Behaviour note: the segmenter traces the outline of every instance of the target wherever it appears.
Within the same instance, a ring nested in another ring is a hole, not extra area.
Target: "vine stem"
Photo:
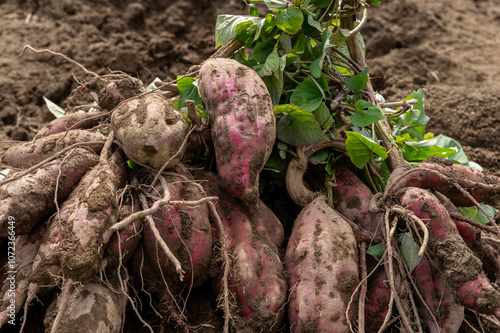
[[[387,165],[388,169],[392,172],[395,169],[406,164],[403,157],[396,144],[392,135],[392,130],[386,118],[378,121],[375,127],[377,137],[382,140],[383,145],[388,152]],[[350,35],[346,42],[349,52],[354,60],[361,68],[365,68],[366,64],[360,44],[356,34]],[[355,32],[354,17],[350,16],[351,17],[341,18],[341,27]],[[369,79],[366,85],[366,90],[375,97],[375,92]],[[345,5],[354,5],[348,1]],[[380,104],[376,106],[380,108]]]

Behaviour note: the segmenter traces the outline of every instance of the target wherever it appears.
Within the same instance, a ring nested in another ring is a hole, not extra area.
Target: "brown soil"
[[[244,10],[244,1],[232,0],[213,1],[207,0],[145,0],[140,2],[109,0],[48,0],[42,1],[0,0],[0,44],[2,48],[0,69],[0,141],[30,140],[42,126],[54,118],[44,105],[43,96],[64,107],[69,95],[78,84],[75,77],[80,81],[92,78],[79,68],[54,56],[27,51],[20,57],[24,44],[63,53],[97,74],[104,74],[119,70],[134,75],[147,84],[157,77],[167,80],[184,73],[193,65],[198,64],[213,52],[215,18],[220,13],[241,14]],[[426,88],[426,112],[431,118],[428,129],[435,133],[451,136],[461,143],[469,157],[490,171],[498,174],[497,165],[500,159],[500,145],[495,137],[500,131],[500,80],[496,80],[500,73],[500,9],[496,0],[384,0],[381,8],[370,7],[367,27],[363,30],[367,47],[367,60],[375,88],[389,101],[399,100],[418,88]],[[33,314],[28,318],[32,324],[26,331],[39,333],[41,322],[35,318],[37,312],[43,311],[43,306],[36,302],[30,309]],[[213,307],[213,301],[195,302],[199,312],[213,312],[202,310]],[[132,319],[134,332],[142,332],[141,324]],[[9,146],[4,143],[0,148],[0,156]],[[130,311],[127,318],[134,318],[134,314]]]

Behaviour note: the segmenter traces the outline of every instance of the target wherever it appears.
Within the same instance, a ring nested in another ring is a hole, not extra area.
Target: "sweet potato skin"
[[[40,130],[36,135],[34,139],[36,140],[50,135],[59,133],[64,132],[71,129],[86,129],[91,128],[99,124],[101,120],[101,112],[93,111],[95,112],[86,112],[84,113],[80,112],[66,115],[60,118],[57,118],[53,120]]]
[[[179,261],[185,273],[181,283],[174,267],[158,244],[149,225],[145,223],[143,233],[143,246],[145,255],[156,270],[157,275],[162,274],[170,286],[180,287],[193,285],[198,286],[205,282],[208,277],[208,269],[211,255],[212,241],[212,235],[208,215],[208,207],[206,202],[196,206],[178,205],[170,207],[165,206],[152,216],[158,231],[172,252]],[[171,176],[166,178],[171,200],[198,200],[202,198],[200,190],[192,184],[182,182],[182,177]],[[159,194],[163,194],[163,189],[158,188]]]
[[[276,122],[271,99],[267,88],[256,72],[234,60],[218,58],[214,58],[205,62],[200,70],[199,89],[201,97],[206,107],[210,120],[218,173],[228,193],[251,205],[256,203],[259,196],[258,188],[259,182],[259,175],[271,153],[276,136],[275,126]]]
[[[124,300],[123,295],[113,290],[107,285],[89,280],[88,282],[78,286],[74,289],[69,298],[68,304],[64,311],[61,322],[58,324],[57,332],[65,333],[86,332],[105,332],[116,333],[120,332],[123,318]],[[47,311],[44,321],[46,332],[50,332],[57,311],[56,300],[54,301]]]
[[[369,187],[361,181],[357,175],[350,169],[342,163],[336,163],[335,166],[336,186],[332,187],[333,193],[333,205],[337,211],[352,221],[358,224],[369,220],[372,214],[369,211],[370,201],[373,196],[373,194]]]
[[[108,163],[101,163],[88,172],[71,194],[61,208],[62,213],[67,211],[67,218],[60,221],[64,229],[64,236],[58,253],[65,276],[77,281],[83,282],[93,277],[99,270],[103,257],[104,252],[102,248],[108,241],[111,235],[111,227],[116,221],[118,212],[117,191],[125,183],[126,169],[123,153],[119,150],[113,154]]]
[[[227,193],[222,183],[215,174],[209,173],[197,174],[195,178],[205,180],[201,184],[209,196],[217,196],[216,209],[226,232],[227,249],[231,260],[229,271],[229,289],[235,296],[238,302],[238,312],[233,314],[237,332],[276,332],[284,315],[284,305],[286,301],[287,289],[283,262],[280,258],[280,250],[283,240],[283,228],[272,212],[261,201],[251,208],[241,204],[238,200]],[[212,277],[215,291],[220,292],[222,288],[221,282],[222,272],[217,260],[213,259],[214,268]],[[219,239],[220,235],[218,224],[211,220],[215,239]],[[256,211],[260,205],[261,213]]]
[[[9,215],[15,219],[16,235],[22,235],[30,232],[34,225],[43,218],[51,213],[55,208],[54,200],[56,189],[57,180],[59,176],[59,185],[57,191],[57,198],[59,203],[66,199],[85,173],[98,162],[98,158],[95,154],[84,149],[79,148],[53,161],[34,172],[19,179],[0,187],[0,235],[8,236],[7,222]]]
[[[411,187],[406,189],[400,199],[403,206],[409,209],[426,224],[429,231],[429,239],[428,248],[436,258],[435,262],[445,280],[452,289],[456,291],[457,296],[463,304],[476,311],[486,314],[500,313],[500,293],[490,284],[483,271],[481,260],[475,256],[463,240],[447,211],[431,193],[421,188]]]
[[[97,154],[99,154],[104,144],[105,138],[101,133],[91,132],[84,130],[75,129],[67,132],[63,132],[40,138],[40,139],[33,141],[21,143],[12,147],[5,153],[4,158],[5,163],[15,168],[28,168],[39,163],[67,147],[73,144],[82,142],[101,141],[103,144],[95,144],[87,146]]]
[[[417,166],[405,165],[393,171],[390,176],[387,183],[387,187],[393,186],[392,189],[393,192],[406,187],[419,187],[425,189],[433,189],[442,193],[452,201],[457,206],[461,207],[474,206],[473,202],[462,194],[458,189],[447,180],[439,177],[432,172],[432,170],[441,173],[447,177],[453,179],[461,186],[468,191],[471,196],[479,202],[483,202],[492,196],[495,192],[474,186],[478,183],[489,184],[500,184],[500,179],[492,175],[487,175],[477,170],[461,165],[452,163],[451,161],[442,159],[435,159],[431,162],[423,162]],[[423,171],[416,171],[411,173],[400,179],[404,173],[416,167],[429,169],[431,172]]]
[[[324,196],[319,196],[304,208],[295,221],[285,255],[285,263],[289,278],[288,284],[290,292],[288,308],[288,314],[292,332],[351,332],[347,322],[346,311],[351,296],[359,282],[358,254],[356,241],[349,225],[334,209],[329,206]],[[351,304],[351,309],[357,309],[355,302]]]
[[[126,263],[140,244],[142,238],[143,220],[141,219],[137,219],[126,228],[126,229],[119,231],[118,235],[113,233],[105,247],[105,257],[108,265],[116,266],[120,259],[120,252],[122,257],[122,264]],[[136,205],[126,205],[121,207],[118,216],[118,220],[121,221],[126,217],[140,210],[137,199]]]
[[[464,306],[458,302],[453,292],[440,275],[434,264],[425,257],[423,257],[412,273],[415,278],[416,284],[424,300],[417,298],[416,303],[420,304],[419,309],[420,314],[427,328],[430,333],[444,332],[451,333],[457,332],[461,326],[464,318]],[[438,322],[436,323],[425,306],[420,303],[425,302],[431,310]]]
[[[116,139],[120,141],[127,156],[141,163],[146,164],[156,169],[160,169],[167,161],[170,161],[166,168],[170,168],[176,165],[183,157],[183,153],[180,153],[177,158],[170,160],[181,148],[184,140],[188,132],[188,125],[183,115],[175,109],[175,106],[168,100],[164,98],[159,94],[152,93],[135,98],[121,104],[114,109],[111,119],[111,124],[112,128],[115,133]]]
[[[42,242],[44,236],[47,230],[45,223],[39,223],[30,234],[23,235],[16,238],[12,251],[15,253],[16,257],[13,264],[8,262],[5,267],[7,274],[7,278],[3,283],[0,295],[2,295],[0,302],[0,328],[8,321],[15,318],[15,314],[19,312],[23,305],[27,295],[27,290],[29,283],[27,278],[28,274],[32,268],[34,259]]]

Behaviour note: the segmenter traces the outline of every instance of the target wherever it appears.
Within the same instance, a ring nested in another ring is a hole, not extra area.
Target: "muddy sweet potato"
[[[454,333],[458,332],[462,324],[464,317],[464,306],[458,302],[453,292],[440,275],[436,267],[425,257],[423,257],[412,273],[415,278],[416,285],[423,299],[417,298],[417,304],[420,304],[419,308],[419,312],[424,323],[427,328],[425,332],[436,333],[441,332]],[[432,316],[427,307],[421,304],[425,302],[432,312]]]
[[[373,196],[373,194],[369,187],[365,184],[359,178],[353,171],[343,164],[339,163],[335,163],[335,168],[336,186],[333,186],[333,205],[337,211],[352,221],[358,224],[369,220],[372,214],[369,211],[370,201]]]
[[[170,168],[176,165],[183,157],[182,151],[175,158],[171,159],[181,148],[184,150],[182,144],[188,132],[188,126],[184,116],[176,110],[175,106],[168,100],[157,93],[151,93],[130,100],[121,104],[114,109],[111,120],[111,125],[117,140],[121,142],[123,148],[127,156],[141,163],[146,164],[156,169],[160,169],[166,163],[170,161],[165,168]]]
[[[283,229],[273,214],[263,203],[259,202],[252,208],[243,205],[235,198],[229,195],[224,189],[223,185],[214,173],[197,174],[195,178],[206,180],[201,183],[208,195],[217,196],[216,209],[226,233],[227,250],[230,256],[228,284],[237,301],[237,306],[231,314],[234,320],[236,332],[274,332],[278,329],[284,314],[284,305],[286,301],[287,289],[284,273],[284,266],[279,254],[283,236]],[[222,283],[223,274],[219,259],[213,259],[214,268],[211,277],[216,292],[220,293],[223,288]],[[216,238],[221,245],[220,234],[218,224],[212,218],[211,223]],[[261,212],[257,213],[255,209],[260,206]]]
[[[120,103],[127,99],[138,95],[147,91],[143,84],[141,80],[132,77],[127,75],[121,75],[107,84],[105,88],[100,91],[98,97],[98,103],[101,108],[111,111]]]
[[[157,272],[157,276],[163,275],[170,287],[179,290],[190,285],[198,286],[205,282],[208,277],[208,270],[212,245],[212,234],[208,217],[208,208],[206,202],[195,206],[181,205],[176,205],[169,207],[165,206],[156,213],[152,215],[155,225],[163,239],[175,257],[179,260],[184,271],[183,281],[179,281],[179,277],[174,266],[160,247],[156,240],[149,224],[144,224],[143,237],[143,246],[145,254]],[[166,185],[170,195],[170,200],[198,200],[202,198],[202,194],[198,188],[178,176],[166,176]],[[157,189],[160,196],[164,195],[163,183],[158,185]]]
[[[121,256],[122,264],[125,264],[130,258],[138,246],[142,238],[143,220],[141,219],[137,219],[123,230],[120,230],[117,236],[116,232],[112,234],[105,247],[105,255],[106,266],[114,266],[118,265]],[[120,221],[132,214],[140,210],[140,206],[139,201],[136,195],[133,195],[134,199],[132,203],[122,206],[118,214],[118,220]]]
[[[40,223],[34,228],[30,234],[19,236],[14,240],[13,235],[9,241],[14,244],[8,244],[11,252],[16,258],[9,258],[5,268],[7,273],[7,277],[3,284],[1,291],[2,298],[0,302],[0,328],[10,320],[15,320],[17,314],[21,309],[26,299],[29,282],[27,278],[29,272],[32,268],[33,262],[47,230],[45,223]]]
[[[57,326],[56,332],[61,333],[107,332],[112,333],[116,333],[120,332],[122,326],[124,305],[124,299],[122,294],[112,290],[110,286],[104,283],[92,280],[78,286],[71,292],[66,308],[59,310],[56,298],[47,310],[44,321],[46,332],[53,332],[52,327],[58,311],[63,311]]]
[[[65,200],[86,172],[98,162],[98,157],[93,153],[81,148],[79,148],[49,163],[32,173],[4,185],[0,186],[0,235],[8,236],[8,225],[9,217],[15,221],[15,229],[16,235],[20,235],[29,233],[35,224],[43,218],[51,214],[55,208],[54,201],[57,187],[57,201],[60,203]]]
[[[407,187],[417,187],[425,189],[433,189],[442,193],[448,197],[455,205],[461,207],[472,206],[475,204],[456,188],[448,179],[454,180],[459,185],[469,192],[472,197],[479,202],[483,202],[495,194],[495,191],[478,185],[482,184],[500,186],[500,178],[493,175],[487,175],[479,171],[459,164],[455,164],[451,161],[442,159],[434,159],[430,161],[425,161],[417,166],[411,165],[406,165],[398,168],[392,172],[387,182],[386,189],[389,188],[393,193],[400,189]],[[415,169],[414,173],[409,171]],[[444,175],[444,177],[438,175],[440,174]],[[407,172],[406,176],[402,177]]]
[[[65,132],[72,129],[88,129],[98,125],[102,121],[101,117],[102,113],[95,111],[93,112],[80,112],[66,115],[62,117],[54,119],[50,122],[38,132],[34,138],[35,140],[54,134]]]
[[[359,283],[359,276],[357,244],[350,226],[335,210],[328,205],[327,200],[324,196],[319,196],[304,208],[295,221],[285,255],[285,263],[289,278],[288,284],[290,292],[288,308],[288,314],[292,332],[350,332],[346,312],[352,294]],[[357,309],[356,300],[349,306],[353,311]],[[350,313],[351,321],[355,320],[354,311]]]
[[[429,231],[429,237],[428,248],[435,258],[435,263],[448,285],[455,291],[458,298],[464,305],[478,312],[486,314],[494,314],[500,318],[500,292],[491,285],[483,272],[482,263],[468,247],[459,234],[455,224],[451,219],[448,212],[432,194],[423,188],[410,187],[405,190],[400,199],[402,205],[411,211],[426,224]]]
[[[218,58],[214,58],[205,62],[200,70],[199,89],[201,97],[206,107],[210,120],[218,173],[228,193],[242,200],[248,204],[255,204],[259,196],[258,186],[259,175],[271,153],[276,136],[275,121],[272,102],[267,88],[256,72],[234,60]]]
[[[61,207],[61,216],[68,206],[71,210],[67,212],[67,218],[59,220],[63,227],[63,237],[58,254],[65,277],[82,282],[92,278],[98,271],[101,266],[104,252],[102,248],[108,241],[111,235],[111,226],[116,222],[118,211],[117,192],[124,184],[126,180],[126,166],[122,151],[118,149],[106,163],[102,161],[83,177],[81,181]]]
[[[75,143],[92,142],[103,142],[90,145],[87,146],[97,154],[99,154],[104,144],[105,138],[101,133],[91,132],[84,130],[70,130],[70,131],[55,134],[33,141],[22,143],[12,147],[5,153],[4,158],[5,163],[15,168],[28,168],[39,163],[48,158],[54,155],[65,148]]]

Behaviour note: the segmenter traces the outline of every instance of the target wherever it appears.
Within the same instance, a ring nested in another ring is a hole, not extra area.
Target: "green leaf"
[[[280,0],[264,0],[264,2],[269,9],[274,10],[280,10],[284,9],[288,7],[288,3],[286,1]]]
[[[313,112],[318,122],[323,130],[323,131],[327,131],[331,128],[334,123],[334,120],[331,114],[329,109],[324,102],[322,102],[319,107],[315,110]]]
[[[373,245],[368,248],[366,252],[368,254],[378,261],[380,261],[382,257],[384,252],[383,248],[382,243],[378,243],[380,244]]]
[[[358,100],[355,105],[355,106],[358,111],[349,117],[351,123],[355,126],[364,127],[372,124],[380,120],[385,118],[380,109],[376,106],[366,101],[362,100]]]
[[[419,257],[418,254],[420,248],[416,242],[414,241],[409,232],[398,235],[398,240],[400,244],[401,251],[403,259],[411,273],[418,264],[419,264],[423,257]]]
[[[263,65],[258,69],[254,68],[258,74],[263,80],[270,93],[274,105],[279,104],[280,100],[283,90],[283,74],[286,64],[286,55],[279,57],[277,48],[277,44],[273,51],[268,57]]]
[[[425,89],[420,89],[415,91],[411,94],[405,98],[405,100],[416,99],[419,101],[417,104],[412,105],[412,109],[411,109],[408,121],[412,123],[412,124],[425,125],[429,122],[429,117],[425,115],[425,108],[424,99]]]
[[[311,161],[321,164],[325,164],[327,161],[329,155],[327,151],[325,150],[321,150],[311,155],[308,160]]]
[[[249,60],[254,60],[258,62],[259,63],[265,63],[269,56],[274,50],[275,46],[275,43],[269,42],[258,42],[255,46],[254,50],[253,51],[249,56]]]
[[[236,36],[236,29],[238,25],[242,23],[251,22],[257,24],[263,20],[262,18],[252,16],[234,15],[220,15],[217,17],[216,28],[216,38],[215,36],[216,44],[216,49],[220,46],[224,45]]]
[[[329,2],[329,0],[311,0],[311,3],[315,6],[319,8],[326,8],[328,6]]]
[[[293,34],[297,33],[301,28],[302,24],[304,20],[303,14],[301,10],[295,7],[291,7],[279,12],[276,17],[276,26],[277,26],[286,33]]]
[[[473,205],[472,207],[458,207],[459,210],[462,215],[484,225],[490,224],[490,223],[489,219],[485,216],[483,212]],[[498,210],[493,207],[489,205],[483,204],[481,204],[481,205],[488,215],[492,218],[493,218],[495,214]]]
[[[320,126],[312,113],[305,110],[297,106],[289,104],[285,104],[281,105],[275,105],[274,110],[275,114],[286,113],[278,122],[276,128],[278,138],[282,141],[290,145],[297,146],[307,146],[323,140],[327,139],[323,133]]]
[[[300,33],[295,36],[294,37],[293,47],[292,51],[298,54],[302,54],[307,49],[308,43],[306,38],[304,34],[302,33]]]
[[[129,159],[128,158],[126,162],[128,166],[128,167],[133,170],[139,169],[141,167],[139,166],[133,161]]]
[[[251,16],[259,17],[259,12],[258,7],[254,4],[249,4],[248,7],[248,14]]]
[[[377,0],[367,0],[368,3],[371,3],[375,5],[376,6],[381,6],[381,2],[380,2]]]
[[[448,156],[447,158],[457,163],[467,166],[469,165],[468,159],[461,145],[454,139],[444,135],[440,135],[436,137],[436,146],[440,146],[438,147],[453,149],[454,153]]]
[[[196,106],[203,103],[199,94],[198,87],[198,83],[197,79],[187,77],[183,77],[177,82],[177,86],[179,90],[179,101],[177,106],[178,110],[186,106],[185,100],[193,100]]]
[[[275,26],[275,16],[270,14],[267,14],[265,18],[259,22],[256,26],[256,31],[255,35],[254,40],[255,41],[260,37],[271,31]]]
[[[286,168],[285,164],[281,155],[282,150],[278,150],[275,146],[272,151],[270,156],[266,162],[265,167],[266,170],[270,170],[276,172],[286,172]]]
[[[383,159],[387,159],[387,153],[385,148],[380,145],[376,143],[370,138],[364,136],[356,132],[346,131],[347,138],[346,141],[346,148],[350,158],[354,165],[360,169],[362,169],[370,159],[376,155]]]
[[[366,85],[368,81],[368,73],[369,67],[365,67],[363,71],[357,75],[353,77],[349,77],[345,78],[344,83],[347,88],[353,91],[356,91],[363,90]]]
[[[332,35],[330,39],[332,45],[333,44],[335,46],[340,46],[349,38],[350,34],[350,30],[348,29],[336,29]]]
[[[437,143],[437,138],[433,138],[431,139],[414,142],[410,141],[406,141],[404,145],[404,151],[403,156],[406,161],[416,162],[420,162],[430,157],[437,156],[444,158],[448,157],[457,151],[454,149],[440,147]]]
[[[48,109],[56,118],[59,118],[65,116],[66,114],[65,110],[45,97],[43,95],[43,98]]]
[[[304,18],[302,25],[302,30],[305,34],[309,36],[314,37],[323,30],[320,23],[314,19],[314,14],[312,13],[308,10],[304,8],[303,7],[302,11]]]
[[[319,107],[322,102],[324,92],[318,86],[311,77],[307,77],[304,81],[297,85],[290,98],[290,103],[311,112],[315,110]]]
[[[329,176],[333,176],[335,172],[335,155],[332,153],[331,152],[328,156],[328,157],[325,168]]]

